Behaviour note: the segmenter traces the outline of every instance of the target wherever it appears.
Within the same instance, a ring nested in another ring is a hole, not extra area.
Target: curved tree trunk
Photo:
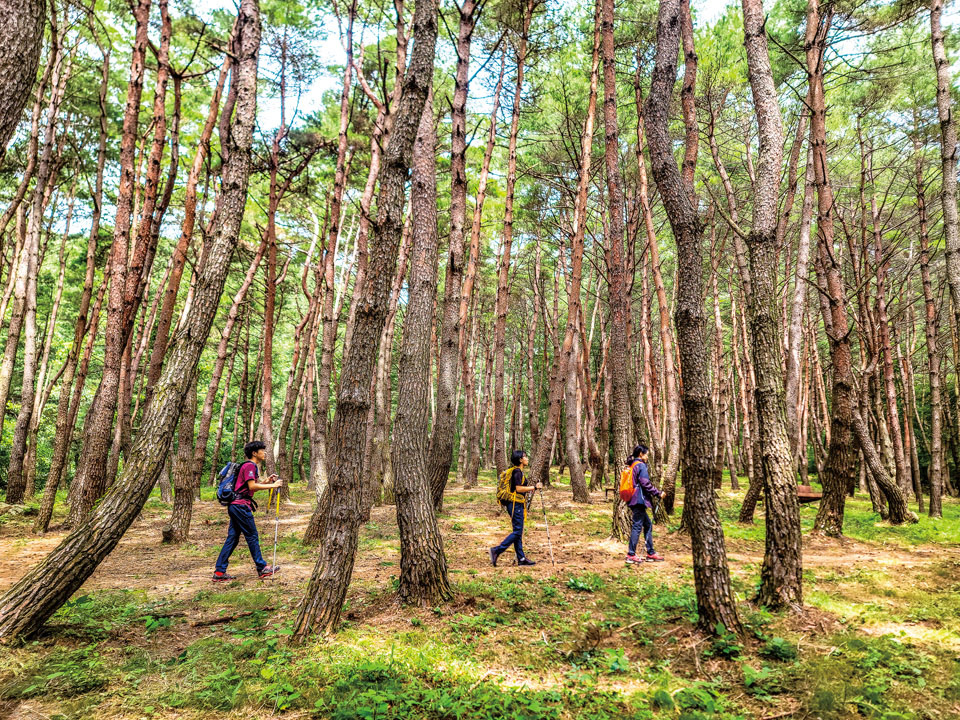
[[[224,156],[222,191],[217,203],[216,221],[206,262],[197,280],[193,303],[176,340],[150,406],[145,415],[130,458],[117,482],[99,503],[94,511],[41,562],[9,589],[0,600],[0,641],[8,642],[36,633],[47,619],[82,585],[112,550],[140,512],[156,482],[169,450],[171,440],[215,315],[243,217],[256,108],[256,79],[260,33],[259,10],[255,0],[243,0],[240,8],[239,31],[232,49],[236,60],[233,86],[236,90],[236,117],[220,140]]]
[[[411,255],[407,311],[404,320],[398,373],[399,381],[393,451],[397,513],[401,547],[401,564],[398,593],[401,602],[429,607],[451,597],[442,540],[433,507],[427,458],[428,388],[430,381],[430,350],[438,257],[436,178],[436,133],[431,99],[429,95],[424,107],[414,148],[411,199],[413,235],[416,239]]]
[[[438,24],[437,6],[433,0],[422,0],[415,8],[413,22],[414,47],[409,68],[404,77],[402,94],[394,128],[379,175],[380,190],[369,274],[354,302],[357,308],[354,338],[344,360],[331,436],[331,472],[327,493],[330,497],[319,558],[310,580],[293,629],[292,642],[303,642],[314,628],[330,633],[337,628],[353,568],[357,546],[363,484],[362,454],[356,451],[356,439],[362,437],[370,403],[370,381],[374,371],[402,232],[405,183],[415,136],[432,77]]]
[[[678,255],[676,324],[683,377],[683,475],[685,491],[685,517],[689,517],[700,628],[708,632],[717,633],[720,625],[732,632],[742,632],[731,590],[722,528],[716,507],[711,479],[712,409],[708,378],[707,347],[704,336],[704,310],[700,224],[674,159],[669,131],[669,108],[675,80],[681,28],[681,0],[661,0],[658,14],[656,60],[645,110],[652,168],[677,244]]]
[[[778,288],[777,210],[782,158],[783,134],[777,95],[768,53],[762,0],[742,0],[748,71],[759,129],[759,152],[752,227],[747,237],[752,288],[750,297],[752,348],[757,381],[755,394],[765,497],[765,548],[758,602],[770,608],[798,607],[802,604],[802,541],[793,457],[787,431],[784,397]]]

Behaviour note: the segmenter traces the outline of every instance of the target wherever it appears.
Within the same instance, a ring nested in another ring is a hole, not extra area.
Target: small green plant
[[[570,577],[566,584],[568,588],[578,591],[592,593],[600,590],[604,587],[605,583],[604,579],[595,573],[589,573],[579,577]]]
[[[797,657],[797,649],[793,644],[780,637],[774,637],[767,640],[764,646],[760,649],[759,654],[764,657],[776,660],[785,661],[795,660]]]
[[[765,665],[758,670],[745,662],[742,666],[744,678],[744,685],[748,693],[760,699],[766,699],[781,690],[781,676],[778,671]]]
[[[718,622],[715,629],[716,635],[712,642],[711,648],[705,651],[704,655],[721,657],[727,659],[731,659],[739,657],[743,648],[739,643],[739,637],[734,633],[728,630],[722,622]]]
[[[171,626],[172,622],[171,618],[167,617],[154,617],[149,615],[145,617],[145,628],[147,635],[159,629]]]

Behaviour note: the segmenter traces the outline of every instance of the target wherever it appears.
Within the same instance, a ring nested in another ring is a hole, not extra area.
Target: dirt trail
[[[538,577],[614,571],[623,567],[625,546],[608,538],[607,504],[595,493],[591,505],[573,504],[565,487],[548,489],[544,496],[551,520],[550,531],[556,565],[551,566],[539,498],[528,514],[524,542],[525,551],[539,563],[533,568],[516,568],[507,552],[497,568],[490,567],[486,551],[508,532],[507,517],[497,514],[489,487],[454,491],[440,520],[450,571],[466,571],[481,577],[496,574],[524,573]],[[226,511],[212,500],[196,502],[190,542],[177,547],[160,543],[161,529],[167,521],[167,510],[155,506],[146,510],[84,586],[83,590],[137,588],[156,596],[182,600],[209,586],[214,563],[227,531]],[[886,568],[894,564],[906,570],[951,560],[960,561],[960,547],[919,547],[907,550],[851,541],[804,538],[804,568]],[[284,546],[299,543],[312,509],[308,502],[283,505],[280,525],[281,547],[276,558],[282,570],[273,580],[258,581],[244,541],[240,542],[231,559],[230,571],[246,586],[255,587],[261,582],[290,587],[295,596],[313,571],[312,554],[285,552]],[[354,573],[354,585],[369,589],[387,584],[398,571],[400,557],[394,506],[374,507],[370,524],[361,528],[361,542]],[[52,532],[39,538],[8,525],[0,527],[0,592],[12,585],[61,541],[66,533]],[[689,537],[655,526],[654,538],[657,550],[668,558],[664,563],[646,563],[635,568],[637,572],[678,576],[691,568]],[[763,545],[753,541],[727,539],[728,555],[732,571],[762,563]],[[272,561],[273,516],[262,510],[256,515],[264,558]]]

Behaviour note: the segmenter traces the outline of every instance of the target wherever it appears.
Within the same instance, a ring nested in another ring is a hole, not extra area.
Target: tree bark
[[[347,180],[347,156],[353,57],[353,27],[357,6],[356,0],[350,4],[345,36],[347,60],[344,71],[343,85],[341,93],[337,153],[334,181],[334,190],[331,197],[327,242],[323,260],[324,286],[322,305],[321,355],[318,392],[318,402],[315,413],[311,446],[311,462],[314,483],[318,492],[322,492],[327,484],[328,472],[326,460],[327,454],[327,429],[329,409],[329,396],[338,321],[334,306],[336,257],[341,227],[342,202]]]
[[[627,292],[624,256],[624,198],[619,163],[619,136],[615,74],[614,15],[614,0],[601,0],[601,44],[603,63],[603,106],[605,137],[605,165],[608,200],[608,220],[606,260],[608,283],[610,322],[613,337],[617,339],[610,347],[609,367],[612,388],[613,436],[614,461],[618,466],[625,461],[632,448],[631,438],[632,422],[628,393],[629,384],[626,342],[630,312],[630,299]],[[626,539],[630,531],[629,511],[617,494],[614,500],[611,534],[618,540]]]
[[[942,177],[941,195],[946,253],[946,267],[955,321],[960,327],[960,225],[957,206],[957,165],[958,155],[956,126],[952,113],[953,102],[951,98],[952,81],[949,60],[947,56],[941,20],[944,0],[930,0],[931,47],[936,78],[936,98],[941,136],[941,155]]]
[[[430,381],[430,346],[436,289],[438,253],[436,174],[436,133],[431,99],[429,95],[423,109],[414,149],[411,197],[412,230],[415,240],[411,254],[407,309],[404,321],[398,373],[399,380],[393,449],[397,514],[401,546],[401,565],[397,598],[403,603],[430,607],[451,597],[442,540],[433,507],[427,458],[428,388]]]
[[[742,0],[748,72],[759,129],[759,162],[757,167],[752,228],[747,237],[752,285],[750,300],[753,359],[757,380],[755,394],[765,497],[765,550],[758,601],[770,608],[798,608],[802,603],[802,541],[793,458],[787,433],[784,398],[778,289],[777,203],[782,159],[783,129],[765,33],[762,0]]]
[[[935,303],[930,272],[930,254],[922,155],[919,147],[919,140],[915,140],[916,199],[919,224],[920,255],[919,259],[924,300],[924,324],[927,349],[927,362],[930,390],[931,425],[930,460],[928,475],[930,487],[930,496],[928,509],[929,517],[942,518],[943,468],[944,457],[942,441],[943,433],[943,405],[940,381],[940,358],[937,341],[939,329],[937,308]]]
[[[0,49],[0,162],[4,157],[7,145],[16,129],[36,78],[44,33],[46,5],[45,0],[3,0],[0,4],[0,34],[5,40]]]
[[[528,47],[528,36],[533,13],[537,0],[527,0],[524,6],[516,59],[517,65],[508,149],[508,162],[502,243],[499,261],[494,330],[495,358],[494,385],[493,453],[498,475],[507,468],[507,453],[505,447],[505,422],[506,418],[504,388],[506,340],[506,319],[509,308],[509,275],[512,241],[517,158],[517,144],[523,88],[524,68]]]
[[[72,497],[68,526],[77,527],[99,499],[107,485],[106,466],[112,435],[113,419],[117,407],[121,372],[121,361],[128,337],[125,319],[133,308],[128,309],[126,293],[135,174],[135,163],[139,107],[143,88],[151,0],[138,0],[134,15],[136,28],[120,146],[120,178],[117,194],[112,247],[109,262],[111,275],[101,381],[93,403],[88,412],[89,418],[84,431],[83,448],[74,482],[79,487]],[[131,262],[129,273],[135,272]]]
[[[174,498],[172,514],[169,524],[162,528],[161,535],[163,543],[178,544],[188,541],[193,508],[194,492],[199,476],[195,473],[194,450],[194,432],[197,409],[196,380],[187,391],[186,400],[179,420],[178,431],[178,447],[173,463],[173,480]]]
[[[7,340],[7,349],[13,343],[15,356],[22,328],[24,337],[23,365],[21,391],[21,404],[15,426],[8,470],[6,500],[10,504],[22,503],[26,486],[24,467],[29,429],[33,414],[36,389],[35,385],[37,364],[37,278],[39,270],[39,255],[48,188],[55,171],[55,137],[60,106],[69,74],[72,57],[67,58],[61,46],[55,11],[51,16],[51,51],[56,54],[51,82],[51,97],[47,106],[46,124],[27,229],[18,270],[17,291],[14,302],[13,315],[17,326],[12,318]],[[0,400],[0,431],[2,428],[7,398],[5,394]]]
[[[440,355],[437,367],[436,413],[434,419],[427,458],[428,480],[435,506],[442,504],[442,494],[447,482],[452,461],[457,414],[459,344],[461,340],[460,323],[460,305],[464,267],[464,249],[467,187],[466,170],[466,106],[468,94],[470,49],[473,31],[481,6],[480,0],[466,0],[457,10],[460,16],[457,43],[457,66],[455,76],[455,87],[451,111],[451,177],[449,251],[445,279],[440,341]]]
[[[658,15],[656,61],[644,114],[646,119],[652,170],[677,243],[677,304],[675,316],[683,378],[683,470],[686,506],[690,507],[689,517],[700,628],[716,633],[721,625],[731,632],[742,633],[730,585],[723,533],[715,502],[711,479],[712,409],[708,377],[707,346],[704,337],[704,312],[700,223],[674,159],[669,131],[669,108],[676,77],[676,67],[680,42],[681,0],[661,0]]]
[[[0,641],[9,642],[35,634],[47,620],[83,583],[112,550],[140,512],[163,467],[181,411],[214,318],[240,228],[246,196],[256,105],[256,77],[260,33],[259,10],[255,0],[242,0],[238,32],[232,51],[235,57],[236,117],[220,141],[225,157],[222,186],[207,261],[197,280],[193,304],[178,335],[150,406],[146,412],[130,458],[118,480],[93,512],[42,561],[8,590],[0,602]]]
[[[531,467],[530,474],[535,481],[546,482],[549,472],[552,438],[556,432],[560,419],[561,401],[576,403],[576,387],[577,359],[576,338],[580,317],[582,268],[588,208],[587,204],[591,171],[592,149],[599,79],[601,34],[600,5],[598,1],[595,13],[592,59],[587,113],[581,138],[579,175],[574,211],[570,277],[568,295],[566,330],[560,350],[556,353],[550,378],[547,416]],[[576,502],[589,502],[589,494],[584,483],[577,450],[573,455],[575,464],[570,467],[580,475],[576,481],[570,476]],[[568,434],[571,419],[577,420],[577,413],[568,409],[567,414]],[[568,455],[571,445],[567,443]]]
[[[409,68],[404,76],[402,93],[395,124],[379,176],[380,191],[377,204],[377,217],[371,251],[369,274],[354,302],[357,308],[354,338],[344,360],[331,436],[331,472],[328,488],[331,499],[326,520],[320,554],[294,625],[291,641],[302,643],[314,628],[330,633],[338,626],[343,603],[352,573],[357,545],[363,480],[362,455],[356,451],[356,439],[361,438],[370,403],[370,381],[375,367],[403,226],[404,187],[417,128],[432,78],[438,21],[436,3],[432,0],[424,0],[416,5],[413,20],[414,45]]]

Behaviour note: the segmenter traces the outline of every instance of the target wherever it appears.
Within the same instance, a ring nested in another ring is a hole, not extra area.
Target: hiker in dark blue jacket
[[[625,463],[632,468],[635,492],[628,504],[632,513],[632,525],[626,560],[626,564],[638,564],[645,561],[654,562],[664,561],[664,558],[655,552],[652,537],[652,521],[647,511],[652,508],[651,501],[653,497],[662,497],[662,492],[653,485],[649,477],[647,462],[648,448],[643,445],[638,445],[633,449],[633,454]],[[646,550],[646,558],[635,555],[641,531],[644,535]]]

